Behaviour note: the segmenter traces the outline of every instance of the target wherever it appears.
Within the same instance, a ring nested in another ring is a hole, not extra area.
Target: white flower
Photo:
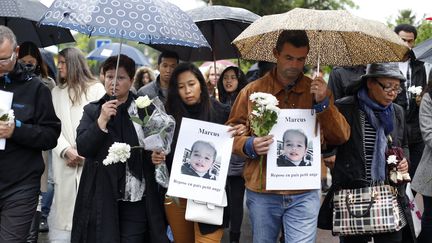
[[[389,164],[397,164],[398,161],[396,155],[390,155],[389,157],[388,155],[387,162]]]
[[[108,153],[107,157],[103,160],[103,164],[105,165],[109,165],[115,163],[121,162],[125,163],[126,161],[130,156],[130,152],[131,148],[129,144],[116,142],[112,144],[108,151]]]
[[[417,96],[421,95],[422,91],[422,86],[410,86],[408,89],[409,92]]]
[[[276,106],[272,104],[269,105],[268,106],[267,104],[266,109],[277,113],[278,115],[280,112],[280,108],[279,108]]]
[[[152,102],[152,101],[147,95],[145,96],[140,96],[135,100],[137,107],[141,109],[144,108],[148,107]]]
[[[262,114],[255,110],[254,109],[251,113],[252,115],[256,117],[260,117]]]
[[[10,126],[11,125],[15,122],[15,120],[14,111],[11,109],[8,111],[8,115],[7,120]]]

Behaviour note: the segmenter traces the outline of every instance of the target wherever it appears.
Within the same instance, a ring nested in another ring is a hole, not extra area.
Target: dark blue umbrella
[[[196,25],[189,16],[175,5],[164,0],[65,0],[55,0],[39,22],[44,25],[51,25],[64,27],[92,36],[106,36],[131,40],[148,44],[165,44],[195,47],[209,47],[208,43]]]
[[[109,57],[111,56],[118,55],[119,53],[120,47],[120,43],[112,43],[108,44],[105,44],[100,47],[93,50],[86,56],[86,58],[92,60],[103,61]],[[121,54],[127,55],[129,57],[134,60],[137,65],[144,66],[149,66],[151,65],[149,60],[142,52],[136,48],[125,44],[122,44]]]
[[[48,8],[37,0],[1,0],[0,15],[0,25],[8,26],[14,33],[16,35],[18,44],[27,41],[31,41],[40,47],[44,47],[64,43],[75,41],[69,30],[64,28],[52,26],[39,26],[36,24]]]

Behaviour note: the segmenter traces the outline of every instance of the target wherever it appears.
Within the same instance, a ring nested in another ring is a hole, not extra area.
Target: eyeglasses
[[[5,65],[3,64],[7,64],[11,62],[15,56],[15,52],[13,52],[10,57],[2,59],[0,59],[0,64]]]
[[[392,91],[396,93],[397,94],[399,94],[404,90],[400,87],[396,87],[386,86],[378,81],[378,80],[375,79],[376,83],[383,89],[383,91],[388,93]]]

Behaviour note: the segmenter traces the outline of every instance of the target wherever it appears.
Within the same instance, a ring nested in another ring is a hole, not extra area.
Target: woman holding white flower
[[[141,149],[131,149],[131,147],[142,147],[144,138],[142,127],[131,121],[131,116],[144,118],[144,109],[137,109],[136,96],[130,91],[135,71],[135,61],[124,55],[120,55],[119,65],[116,76],[117,56],[110,57],[104,62],[103,67],[106,94],[99,100],[92,102],[84,107],[84,113],[77,131],[77,152],[86,158],[75,206],[71,242],[102,242],[106,243],[131,242],[168,242],[165,232],[166,227],[154,177],[154,167],[150,161],[150,154]]]
[[[182,63],[177,66],[172,75],[170,80],[166,107],[167,113],[173,116],[176,122],[176,127],[172,145],[171,146],[171,151],[175,151],[175,147],[182,118],[184,117],[221,124],[225,123],[228,117],[230,110],[229,106],[225,106],[209,95],[205,79],[198,68],[190,63]],[[165,203],[165,210],[167,218],[172,230],[174,237],[175,243],[212,242],[220,242],[223,234],[222,226],[185,221],[186,199],[180,198],[178,204],[174,202],[171,198],[166,198]],[[173,156],[173,152],[165,156],[162,152],[153,152],[152,157],[153,164],[159,164],[166,160],[169,171],[171,171]],[[244,126],[232,127],[236,134],[243,132]],[[224,223],[228,223],[225,218]]]
[[[52,218],[49,234],[50,240],[58,242],[70,242],[70,235],[72,227],[72,219],[75,200],[77,195],[79,182],[83,167],[84,159],[77,151],[76,146],[76,131],[82,116],[84,106],[90,102],[101,98],[105,92],[103,85],[93,77],[88,67],[84,56],[80,50],[76,48],[66,48],[59,52],[58,63],[58,84],[52,91],[52,97],[55,111],[62,124],[62,130],[56,148],[53,149],[52,165],[54,185],[54,200]]]
[[[351,136],[347,142],[337,147],[336,156],[332,176],[332,187],[327,195],[326,201],[331,198],[335,189],[342,188],[353,188],[364,187],[373,183],[386,183],[398,189],[398,205],[400,209],[400,222],[401,230],[379,234],[346,236],[341,237],[344,243],[367,243],[372,237],[375,243],[401,243],[416,242],[411,214],[407,205],[408,199],[405,194],[405,183],[400,183],[389,182],[390,178],[389,166],[386,157],[386,152],[388,153],[388,145],[403,149],[404,155],[408,156],[408,144],[405,118],[403,108],[393,103],[396,97],[402,90],[401,86],[405,80],[396,63],[376,63],[368,65],[366,74],[361,76],[360,80],[348,87],[347,91],[352,95],[336,101],[337,107],[351,127]],[[406,158],[401,158],[397,163],[396,167],[397,171],[403,174],[408,172],[408,162]],[[320,217],[330,212],[324,211],[330,207],[324,203],[320,212]]]

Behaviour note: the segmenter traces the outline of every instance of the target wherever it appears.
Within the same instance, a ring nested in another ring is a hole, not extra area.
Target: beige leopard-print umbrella
[[[347,66],[362,65],[370,63],[391,62],[402,61],[409,50],[404,44],[398,35],[385,25],[377,21],[369,20],[357,17],[344,10],[315,10],[297,8],[285,13],[264,16],[254,22],[239,35],[233,42],[240,52],[243,59],[276,62],[272,51],[276,44],[279,34],[284,30],[305,30],[309,38],[310,44],[310,50],[307,60],[307,64],[314,65],[334,65]]]

